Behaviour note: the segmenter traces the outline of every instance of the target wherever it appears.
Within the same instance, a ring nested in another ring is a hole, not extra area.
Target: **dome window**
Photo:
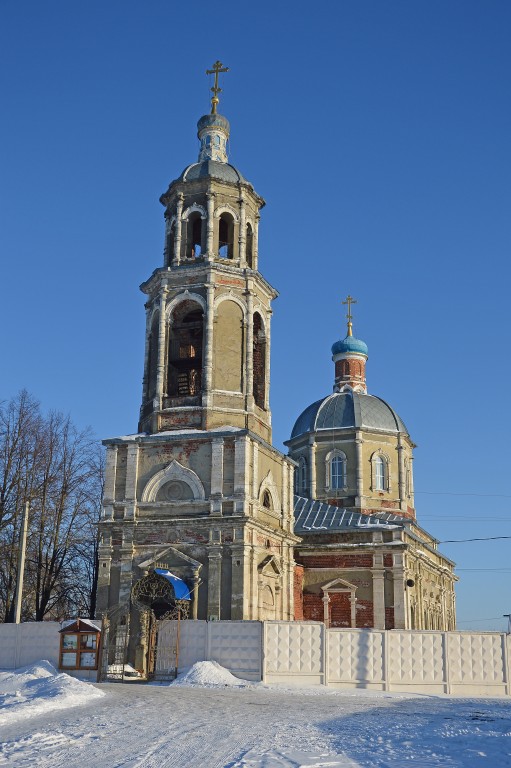
[[[390,491],[389,468],[389,460],[383,453],[377,452],[371,457],[372,471],[372,490],[382,492]]]
[[[326,467],[327,489],[336,490],[342,490],[346,489],[347,483],[347,462],[346,455],[341,451],[336,450],[329,453],[326,460]]]

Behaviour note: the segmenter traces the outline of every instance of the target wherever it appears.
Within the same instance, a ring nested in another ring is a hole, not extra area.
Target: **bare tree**
[[[79,431],[66,416],[54,411],[43,417],[38,402],[24,391],[0,408],[0,608],[4,621],[13,621],[13,596],[16,584],[16,567],[20,525],[24,502],[30,500],[30,509],[23,611],[23,618],[39,620],[82,614],[93,615],[97,580],[97,523],[101,501],[103,477],[102,452],[89,430]]]

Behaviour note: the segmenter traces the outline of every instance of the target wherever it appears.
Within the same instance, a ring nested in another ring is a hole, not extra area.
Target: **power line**
[[[467,623],[476,623],[490,621],[492,621],[503,618],[501,617],[489,617],[491,618],[482,619],[468,620],[459,621],[455,622],[458,624]]]
[[[474,572],[511,572],[511,568],[503,567],[499,568],[456,568],[457,571]]]
[[[424,494],[431,495],[454,496],[469,496],[487,498],[489,497],[494,498],[511,498],[511,495],[507,494],[500,494],[480,493],[458,492],[444,492],[422,491],[415,490],[414,493]]]
[[[511,536],[497,536],[493,537],[487,537],[475,538],[456,540],[445,540],[438,542],[442,544],[449,543],[461,543],[479,541],[486,541],[502,539],[511,539]]]

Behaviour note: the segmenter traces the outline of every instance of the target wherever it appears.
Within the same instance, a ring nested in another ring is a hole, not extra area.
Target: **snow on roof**
[[[403,528],[406,522],[402,517],[388,513],[380,513],[373,515],[362,514],[351,510],[335,506],[313,499],[308,499],[295,495],[294,499],[295,533],[304,532],[329,531],[336,530],[360,530],[367,529],[392,530]]]

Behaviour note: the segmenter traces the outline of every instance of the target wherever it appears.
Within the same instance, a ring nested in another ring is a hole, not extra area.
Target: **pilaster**
[[[182,193],[179,193],[177,197],[176,220],[176,234],[175,238],[173,259],[172,263],[175,267],[179,265],[181,260],[182,229],[182,223],[183,203],[184,197]]]
[[[210,547],[208,551],[208,586],[207,615],[209,620],[220,620],[221,596],[221,571],[222,551],[222,547]]]
[[[383,567],[383,554],[375,554],[373,557],[372,582],[373,600],[373,625],[375,629],[385,629],[385,594],[384,587],[385,571]]]

